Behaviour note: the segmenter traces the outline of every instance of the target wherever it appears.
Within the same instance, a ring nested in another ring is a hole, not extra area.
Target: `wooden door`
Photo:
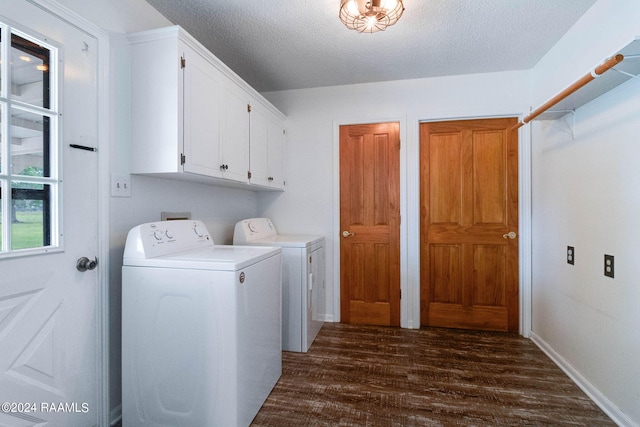
[[[518,209],[518,148],[517,131],[509,129],[518,122],[515,118],[501,119],[471,120],[421,124],[420,133],[421,236],[421,325],[516,332],[518,328]]]
[[[358,323],[400,326],[400,255],[399,232],[400,223],[399,204],[399,123],[384,123],[378,124],[340,126],[340,207],[341,243],[340,247],[341,289],[341,322],[346,323]]]

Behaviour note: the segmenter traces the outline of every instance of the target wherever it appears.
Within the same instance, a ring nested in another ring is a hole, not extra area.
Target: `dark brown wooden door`
[[[340,256],[341,322],[346,323],[359,323],[400,326],[400,256],[399,169],[399,123],[394,123],[340,126],[340,217],[341,233]]]
[[[518,148],[517,131],[509,130],[518,120],[508,119],[470,120],[420,124],[421,245],[421,325],[516,332],[519,326],[518,273]]]

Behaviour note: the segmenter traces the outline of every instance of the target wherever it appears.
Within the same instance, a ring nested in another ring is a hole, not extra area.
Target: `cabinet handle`
[[[228,165],[223,164],[223,165],[220,166],[220,170],[223,171],[228,170]]]

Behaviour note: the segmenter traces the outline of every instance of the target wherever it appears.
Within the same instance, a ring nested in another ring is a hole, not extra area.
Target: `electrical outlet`
[[[608,277],[614,278],[614,256],[612,255],[606,255],[605,253],[604,258],[604,275]]]
[[[131,182],[130,175],[111,174],[111,197],[131,197]]]
[[[567,246],[567,263],[571,265],[574,265],[575,261],[575,248],[572,246]]]

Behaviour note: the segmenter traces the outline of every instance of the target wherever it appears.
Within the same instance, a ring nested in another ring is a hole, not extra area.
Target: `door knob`
[[[502,236],[504,239],[514,239],[518,236],[517,235],[514,231],[507,233]]]
[[[352,236],[356,235],[354,234],[356,233],[352,233],[346,230],[342,232],[342,236],[346,238]]]
[[[86,257],[82,257],[77,260],[77,262],[76,267],[78,271],[83,272],[87,271],[88,270],[93,270],[97,267],[98,263],[97,257],[93,260],[91,260]]]

